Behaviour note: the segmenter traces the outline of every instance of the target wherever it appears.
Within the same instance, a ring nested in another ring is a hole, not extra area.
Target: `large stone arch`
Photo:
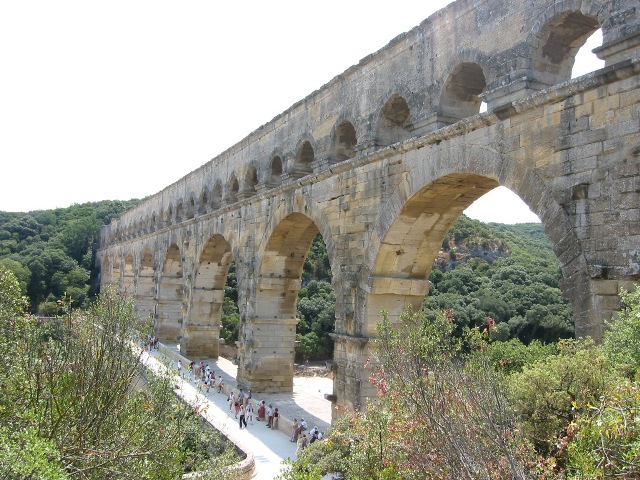
[[[134,297],[136,311],[139,317],[144,320],[152,317],[155,311],[156,288],[155,277],[155,265],[153,252],[150,246],[144,246],[140,255],[140,261],[137,279],[137,284]]]
[[[194,275],[189,318],[183,329],[183,335],[180,343],[183,354],[189,357],[199,357],[214,358],[218,356],[222,309],[224,298],[226,279],[233,256],[231,246],[227,240],[220,234],[213,234],[205,243],[199,256]]]
[[[158,286],[158,294],[155,324],[156,333],[161,341],[176,342],[180,340],[183,320],[183,303],[184,299],[183,276],[183,263],[180,249],[176,243],[171,243],[167,249],[161,275]]]
[[[402,183],[383,208],[390,214],[381,216],[371,235],[371,247],[366,263],[370,276],[366,310],[360,317],[366,320],[361,333],[373,334],[381,306],[396,318],[407,304],[417,306],[428,290],[427,280],[433,259],[448,229],[468,206],[485,193],[500,185],[505,186],[520,196],[541,221],[560,264],[563,275],[562,293],[572,302],[577,336],[591,334],[597,338],[601,333],[602,323],[592,305],[590,282],[583,250],[564,209],[555,199],[552,188],[532,170],[490,148],[457,144],[425,153],[413,152],[409,155],[415,156],[409,182]],[[451,158],[456,158],[454,171],[451,167]],[[412,251],[406,248],[413,243]],[[420,241],[420,234],[426,238]]]
[[[239,382],[257,391],[280,392],[291,392],[293,387],[293,366],[295,351],[297,294],[300,288],[303,265],[312,243],[318,233],[328,234],[326,219],[322,219],[320,226],[309,216],[281,206],[273,215],[263,239],[258,241],[255,259],[256,270],[254,275],[251,298],[247,299],[249,304],[244,313],[244,320],[241,330],[238,377]],[[327,248],[331,259],[332,247],[328,243]]]
[[[580,1],[574,0],[566,0],[555,3],[553,7],[547,8],[539,18],[533,28],[528,40],[532,49],[531,64],[532,73],[538,88],[549,86],[571,79],[571,71],[578,51],[592,33],[602,26],[605,20],[604,15],[606,11],[600,2],[593,0]]]

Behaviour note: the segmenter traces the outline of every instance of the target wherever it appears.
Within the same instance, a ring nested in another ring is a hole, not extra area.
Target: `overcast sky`
[[[156,193],[214,157],[369,54],[385,46],[393,37],[414,27],[449,0],[397,0],[391,1],[325,0],[321,2],[277,1],[214,2],[210,0],[171,1],[161,0],[112,0],[105,2],[82,0],[24,0],[0,2],[0,160],[1,168],[0,211],[24,211],[55,208],[90,201],[139,198]],[[516,196],[516,200],[503,196],[510,191],[500,187],[484,197],[466,213],[484,221],[511,223],[538,220]],[[583,69],[594,70],[593,62]]]

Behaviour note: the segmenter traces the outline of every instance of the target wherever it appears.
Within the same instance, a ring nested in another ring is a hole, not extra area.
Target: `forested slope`
[[[80,306],[93,291],[90,287],[92,278],[96,275],[93,256],[93,244],[101,226],[108,223],[115,217],[137,204],[138,200],[127,201],[105,201],[73,205],[70,207],[24,213],[12,212],[0,212],[0,263],[14,272],[18,278],[22,288],[29,298],[31,311],[47,315],[57,314],[59,300],[71,301],[74,306]]]

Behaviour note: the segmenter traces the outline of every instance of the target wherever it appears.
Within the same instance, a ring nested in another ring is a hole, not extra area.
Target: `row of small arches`
[[[180,223],[211,212],[241,200],[258,194],[261,189],[276,188],[286,181],[300,178],[320,170],[323,165],[318,165],[314,147],[310,140],[303,140],[299,146],[294,160],[287,170],[282,155],[275,155],[270,159],[267,170],[261,176],[255,164],[250,164],[245,174],[240,176],[233,174],[225,186],[219,179],[211,188],[206,188],[198,195],[193,193],[185,200],[178,201],[176,205],[169,205],[166,211],[158,213],[154,212],[150,217],[131,226],[118,234],[118,239],[128,239],[140,233],[148,233],[157,229]],[[381,148],[411,138],[410,110],[406,100],[401,95],[394,95],[384,106],[379,119],[375,145]],[[325,164],[333,164],[348,160],[357,156],[358,142],[355,126],[349,121],[342,121],[335,129],[333,146],[330,158]]]
[[[117,228],[114,239],[123,240],[183,222],[253,196],[264,190],[275,188],[286,182],[317,172],[333,164],[354,158],[361,148],[382,148],[408,139],[424,132],[415,132],[411,108],[404,95],[394,93],[379,110],[372,140],[359,138],[365,137],[364,131],[359,134],[350,120],[341,120],[333,130],[330,147],[323,152],[324,158],[318,158],[312,140],[302,138],[290,160],[281,154],[273,154],[266,165],[260,167],[257,161],[251,161],[244,172],[233,173],[227,181],[217,179],[211,187],[206,187],[199,193],[195,192],[167,207],[164,211],[154,212],[149,217],[127,226]],[[568,12],[554,19],[545,28],[542,36],[547,42],[539,46],[539,54],[533,56],[534,65],[542,81],[557,82],[568,79],[567,65],[573,64],[572,59],[580,45],[599,27],[598,20],[578,12]],[[439,118],[438,126],[447,125],[480,112],[482,105],[482,97],[488,85],[484,70],[478,61],[462,61],[452,69],[441,90],[437,114]]]

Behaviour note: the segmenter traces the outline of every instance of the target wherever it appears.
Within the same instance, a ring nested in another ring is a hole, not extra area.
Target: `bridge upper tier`
[[[507,112],[514,103],[539,91],[569,79],[577,50],[597,28],[603,31],[603,46],[595,50],[608,66],[640,56],[640,7],[637,0],[512,0],[458,0],[430,17],[412,30],[393,39],[387,46],[365,58],[218,156],[155,195],[102,229],[100,242],[102,246],[124,241],[216,212],[222,213],[245,199],[295,184],[301,177],[326,172],[345,160],[370,156],[390,145],[420,137],[478,113],[482,102],[486,102],[488,115]]]

